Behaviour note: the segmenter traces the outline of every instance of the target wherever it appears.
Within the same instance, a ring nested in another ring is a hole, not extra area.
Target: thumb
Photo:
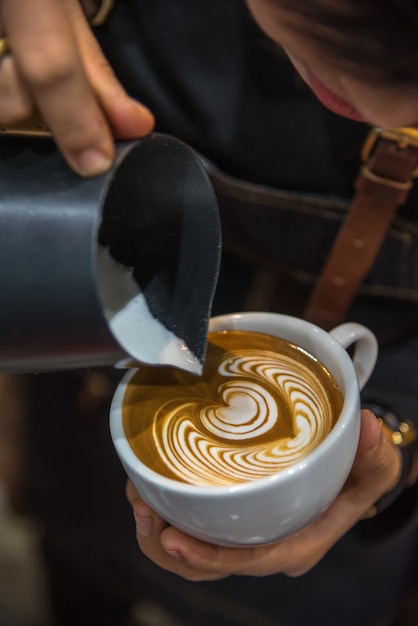
[[[402,466],[402,461],[399,449],[394,445],[386,434],[380,422],[370,410],[362,410],[361,415],[361,429],[358,450],[351,474],[349,479],[364,486],[364,490],[376,500],[395,487],[400,477]]]

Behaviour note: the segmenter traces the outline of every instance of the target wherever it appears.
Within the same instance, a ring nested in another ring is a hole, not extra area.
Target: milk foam
[[[140,458],[159,471],[184,482],[195,484],[216,485],[234,484],[263,477],[295,464],[318,445],[331,429],[340,409],[341,396],[339,391],[336,405],[330,392],[333,382],[326,370],[308,355],[300,353],[295,346],[282,352],[255,349],[224,349],[214,348],[209,339],[207,359],[202,379],[187,382],[188,374],[168,375],[163,381],[157,376],[141,381],[141,371],[126,402],[127,411],[133,411],[124,423],[138,433],[138,448],[128,433],[131,444]]]
[[[332,411],[325,389],[321,388],[309,369],[283,356],[275,355],[268,360],[264,354],[262,359],[250,356],[222,362],[218,369],[225,377],[234,376],[234,380],[218,387],[219,405],[200,407],[200,422],[206,429],[207,433],[190,417],[197,407],[183,404],[172,410],[153,433],[163,461],[182,481],[212,485],[248,480],[266,475],[294,463],[316,445],[324,436],[324,428],[329,429],[329,422]],[[295,436],[257,445],[256,440],[272,431],[281,417],[276,401],[264,380],[273,382],[287,406],[291,408],[295,430]],[[252,439],[251,446],[244,445],[247,439]],[[246,377],[241,381],[236,379],[240,374]],[[228,445],[227,440],[232,440],[233,445]],[[255,381],[247,380],[250,375]],[[227,441],[219,442],[220,437]]]

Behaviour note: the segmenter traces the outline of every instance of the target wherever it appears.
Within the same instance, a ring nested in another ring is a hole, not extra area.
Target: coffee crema
[[[185,483],[218,486],[252,481],[274,473],[297,463],[317,446],[329,433],[340,413],[343,402],[341,391],[332,376],[320,362],[302,348],[276,337],[251,331],[227,330],[209,334],[207,354],[202,376],[198,377],[179,370],[164,368],[141,367],[131,379],[124,396],[122,412],[124,430],[130,445],[137,457],[150,468],[165,476]]]

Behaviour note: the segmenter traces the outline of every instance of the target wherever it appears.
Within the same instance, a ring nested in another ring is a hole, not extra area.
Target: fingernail
[[[166,554],[178,561],[183,561],[183,557],[182,557],[181,553],[175,550],[165,550]]]
[[[87,149],[79,154],[76,158],[78,172],[83,176],[92,176],[101,174],[107,171],[110,167],[112,163],[112,160],[101,152],[94,149]]]

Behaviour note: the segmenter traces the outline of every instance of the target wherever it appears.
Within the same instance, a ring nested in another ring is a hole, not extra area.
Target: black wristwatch
[[[389,492],[384,495],[367,510],[362,519],[369,519],[384,511],[393,504],[406,488],[410,487],[414,481],[416,473],[416,465],[418,462],[418,433],[417,429],[412,421],[401,419],[391,410],[373,402],[364,402],[362,408],[371,410],[382,424],[382,427],[391,440],[400,450],[402,457],[402,471],[397,485]]]

